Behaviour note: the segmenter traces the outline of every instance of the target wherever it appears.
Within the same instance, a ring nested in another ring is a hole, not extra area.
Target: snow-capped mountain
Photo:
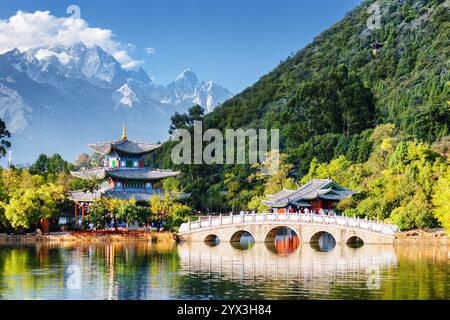
[[[12,133],[12,148],[17,162],[33,161],[40,152],[50,153],[58,152],[69,159],[84,151],[86,143],[99,139],[109,139],[117,134],[124,122],[129,128],[130,135],[143,140],[162,140],[166,139],[171,116],[175,111],[182,112],[197,103],[209,111],[233,95],[228,90],[212,81],[200,81],[192,71],[187,69],[167,86],[155,84],[144,69],[133,71],[123,69],[118,61],[98,46],[88,47],[81,43],[70,47],[55,46],[30,49],[26,51],[13,50],[0,55],[0,118],[7,122],[7,127]]]
[[[213,81],[204,82],[198,80],[197,76],[190,69],[186,69],[176,79],[167,86],[165,99],[163,99],[164,102],[177,105],[180,104],[192,103],[201,105],[208,112],[212,111],[213,108],[225,100],[231,97],[231,93],[225,88]]]

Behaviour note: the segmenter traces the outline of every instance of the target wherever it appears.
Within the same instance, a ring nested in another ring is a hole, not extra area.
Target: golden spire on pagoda
[[[122,140],[127,140],[127,137],[125,124],[123,124],[122,135]]]

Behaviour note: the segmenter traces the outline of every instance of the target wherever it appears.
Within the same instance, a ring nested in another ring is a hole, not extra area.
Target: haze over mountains
[[[161,141],[166,139],[171,115],[176,111],[183,112],[192,105],[199,104],[209,112],[216,106],[232,96],[230,91],[213,81],[200,81],[194,72],[189,69],[184,70],[174,81],[165,86],[154,83],[144,69],[132,70],[125,70],[117,60],[98,46],[87,47],[82,42],[72,46],[55,46],[34,48],[23,51],[15,49],[0,55],[0,118],[4,120],[12,134],[14,164],[34,161],[39,153],[59,153],[69,160],[73,160],[79,153],[87,151],[86,143],[119,138],[123,122],[127,125],[130,137],[139,140]]]

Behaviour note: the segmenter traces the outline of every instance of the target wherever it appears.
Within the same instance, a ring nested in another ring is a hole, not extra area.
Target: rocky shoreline
[[[53,233],[45,235],[37,234],[14,235],[8,234],[0,234],[0,243],[22,243],[24,244],[42,242],[104,242],[127,241],[134,241],[138,240],[142,241],[161,242],[171,243],[176,241],[177,239],[176,235],[170,232],[159,232],[148,231],[144,232],[63,232]]]
[[[129,232],[121,231],[117,232],[109,231],[101,231],[99,232],[57,232],[45,235],[33,233],[22,235],[4,234],[0,234],[0,243],[16,243],[28,244],[40,242],[46,243],[69,242],[104,242],[127,241],[137,241],[135,240],[145,241],[171,243],[177,242],[178,238],[177,234],[169,232],[139,231],[133,231]],[[449,241],[448,234],[443,231],[433,231],[429,232],[420,230],[413,230],[395,234],[394,245],[450,245]]]
[[[449,243],[448,234],[441,229],[437,230],[428,231],[418,230],[412,230],[399,233],[395,234],[394,244],[400,244],[423,245],[448,245]]]

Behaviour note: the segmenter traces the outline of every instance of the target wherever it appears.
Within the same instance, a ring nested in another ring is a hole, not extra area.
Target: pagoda
[[[75,221],[78,221],[79,217],[84,218],[89,209],[89,203],[103,197],[126,200],[134,198],[138,204],[143,204],[148,202],[152,196],[156,194],[162,196],[165,192],[157,186],[157,182],[169,177],[177,176],[179,172],[157,169],[151,169],[144,166],[144,160],[147,154],[160,147],[162,144],[156,144],[136,142],[128,139],[124,125],[122,133],[122,138],[116,141],[91,144],[87,146],[96,153],[100,154],[102,163],[99,168],[89,169],[85,169],[78,171],[70,171],[73,176],[86,180],[93,179],[101,181],[99,190],[92,192],[75,191],[70,193],[70,198],[74,203]]]
[[[278,213],[292,213],[307,209],[313,212],[324,210],[327,211],[334,211],[336,203],[355,194],[356,192],[341,186],[331,179],[312,179],[309,182],[295,190],[284,189],[277,193],[265,195],[270,200],[263,200],[262,203],[270,208],[271,212]]]

